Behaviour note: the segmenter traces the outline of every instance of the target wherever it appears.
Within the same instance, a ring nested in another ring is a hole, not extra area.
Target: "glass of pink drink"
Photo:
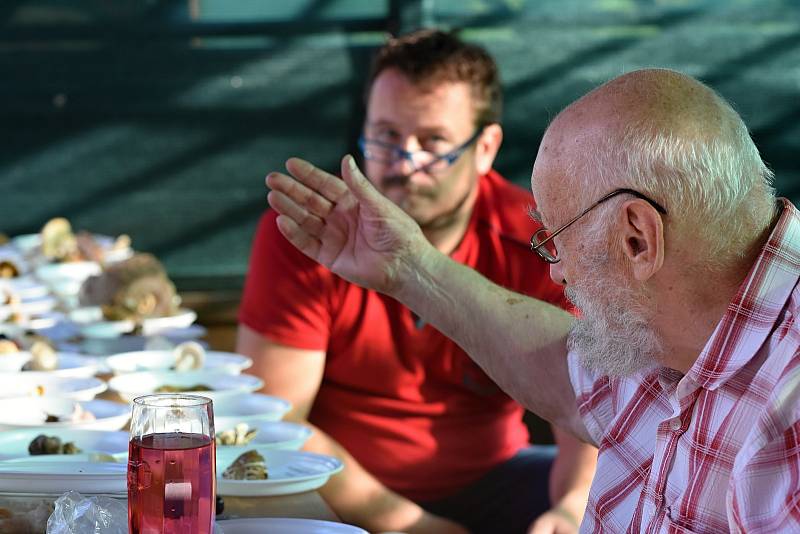
[[[134,398],[129,449],[128,478],[128,521],[130,534],[208,534],[212,532],[215,513],[215,446],[212,401],[205,397],[177,394],[157,394]]]

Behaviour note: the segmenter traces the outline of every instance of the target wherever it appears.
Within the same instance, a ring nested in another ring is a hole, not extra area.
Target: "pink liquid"
[[[189,533],[206,534],[211,533],[215,510],[215,458],[214,445],[209,437],[198,434],[168,433],[164,434],[151,434],[131,440],[129,446],[128,489],[129,534],[180,534]]]

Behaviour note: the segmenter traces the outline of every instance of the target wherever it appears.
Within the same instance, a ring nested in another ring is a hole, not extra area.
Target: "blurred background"
[[[705,81],[730,100],[744,117],[766,161],[775,170],[778,193],[800,202],[800,2],[795,0],[1,0],[0,9],[0,230],[10,236],[39,231],[48,218],[66,216],[76,230],[130,235],[135,249],[155,253],[204,325],[221,335],[218,348],[232,348],[232,327],[257,219],[266,205],[263,176],[296,154],[334,171],[342,154],[354,150],[363,115],[363,83],[370,57],[387,33],[400,33],[426,26],[462,29],[462,37],[484,45],[497,59],[505,88],[505,139],[496,166],[503,175],[526,187],[540,138],[550,119],[569,102],[615,75],[644,66],[675,68]]]

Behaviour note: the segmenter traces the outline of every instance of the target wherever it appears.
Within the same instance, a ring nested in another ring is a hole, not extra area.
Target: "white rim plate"
[[[30,457],[28,450],[29,443],[40,434],[59,437],[63,443],[72,442],[85,453],[97,452],[115,455],[127,454],[129,441],[129,433],[122,431],[108,431],[66,428],[61,429],[51,432],[46,432],[39,428],[24,429],[3,431],[0,435],[0,460],[25,457]],[[38,455],[44,457],[49,455]]]
[[[100,430],[118,430],[124,427],[130,417],[131,410],[129,405],[107,400],[76,401],[72,399],[64,399],[48,397],[36,398],[12,398],[0,399],[0,431],[5,430],[38,428],[43,433],[50,435],[66,428]],[[68,416],[77,402],[83,409],[92,413],[96,418],[90,421],[70,422],[55,422],[49,423],[43,422],[47,414],[62,416]]]
[[[342,523],[310,519],[290,518],[251,518],[247,519],[217,520],[217,526],[226,534],[261,534],[265,533],[276,534],[367,534],[367,532],[357,527]]]
[[[97,358],[68,352],[57,352],[58,362],[58,366],[55,370],[49,371],[21,371],[24,375],[30,379],[36,378],[41,379],[47,379],[48,376],[86,378],[94,376],[101,368],[102,364]]]
[[[41,461],[37,460],[31,461],[0,462],[0,491],[27,494],[58,494],[71,490],[89,494],[107,493],[112,494],[123,494],[127,492],[127,464],[110,462],[68,461]]]
[[[274,449],[297,450],[302,447],[312,434],[312,430],[308,427],[297,423],[278,421],[260,421],[247,425],[251,428],[256,428],[258,432],[251,442],[246,445],[238,446],[217,446],[218,449],[227,448],[233,448],[238,449],[242,452],[256,446]],[[214,422],[216,436],[222,432],[235,426],[240,421],[236,417],[219,417],[215,415]]]
[[[126,400],[131,401],[138,396],[150,394],[163,385],[169,385],[187,387],[202,384],[214,389],[211,391],[187,391],[182,393],[204,396],[210,398],[215,402],[219,399],[245,392],[251,392],[263,387],[263,381],[257,377],[245,374],[239,375],[227,375],[211,370],[201,370],[184,372],[168,371],[139,372],[117,375],[109,380],[108,385],[120,394]]]
[[[36,396],[62,397],[80,400],[90,400],[108,388],[107,384],[98,378],[90,377],[63,377],[41,372],[13,372],[11,373],[0,373],[0,398]]]
[[[172,350],[147,350],[115,354],[107,358],[106,362],[113,372],[120,374],[125,373],[143,371],[165,371],[175,364],[175,356]],[[252,366],[252,359],[236,353],[217,351],[206,351],[204,364],[202,369],[212,369],[231,374],[236,374]]]
[[[277,450],[262,446],[240,447],[219,447],[216,454],[217,464],[217,494],[224,496],[261,496],[293,494],[316,489],[325,484],[331,475],[338,473],[343,467],[342,462],[334,457],[303,451]],[[222,478],[222,473],[241,453],[255,449],[264,457],[269,476],[267,480],[230,480]]]

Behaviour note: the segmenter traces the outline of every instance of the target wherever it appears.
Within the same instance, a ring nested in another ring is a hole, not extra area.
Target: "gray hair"
[[[775,212],[775,192],[772,186],[773,174],[764,163],[741,118],[725,100],[713,92],[716,108],[707,121],[702,117],[682,122],[678,120],[665,124],[654,123],[646,118],[627,122],[620,130],[597,143],[595,153],[582,160],[591,168],[574,169],[583,175],[596,177],[596,183],[587,185],[592,194],[602,194],[618,187],[629,187],[640,191],[662,204],[670,216],[695,226],[698,234],[692,236],[705,250],[707,257],[726,262],[744,255],[756,234],[764,229]]]

